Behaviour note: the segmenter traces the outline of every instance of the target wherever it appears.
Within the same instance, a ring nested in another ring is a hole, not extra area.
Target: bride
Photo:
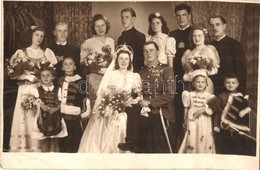
[[[118,153],[123,152],[118,149],[117,144],[125,142],[126,130],[126,126],[127,116],[125,112],[119,109],[115,109],[111,107],[113,102],[104,106],[105,98],[108,94],[122,94],[122,96],[128,96],[124,103],[124,107],[130,104],[135,101],[132,100],[131,93],[133,91],[136,93],[140,94],[141,86],[141,79],[138,73],[133,73],[132,68],[133,51],[130,46],[122,45],[117,48],[116,53],[116,58],[112,60],[112,61],[105,74],[102,80],[99,88],[97,94],[97,98],[95,103],[93,109],[89,122],[81,139],[79,150],[78,152],[107,153]],[[102,110],[103,107],[106,110]],[[110,112],[107,110],[109,108]]]

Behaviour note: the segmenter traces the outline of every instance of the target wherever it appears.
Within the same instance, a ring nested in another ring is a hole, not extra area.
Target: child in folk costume
[[[187,128],[184,139],[178,153],[215,153],[215,148],[212,130],[211,116],[213,112],[211,108],[210,108],[208,104],[209,100],[213,99],[215,96],[205,91],[207,84],[207,74],[205,70],[201,69],[199,70],[195,70],[192,75],[192,84],[195,90],[190,92],[186,91],[183,92],[182,97],[184,108],[184,124]]]
[[[72,57],[68,57],[63,60],[62,69],[65,73],[63,77],[60,78],[58,82],[59,86],[59,99],[61,102],[60,110],[63,117],[67,126],[68,136],[60,139],[59,144],[61,152],[77,152],[83,131],[81,121],[85,114],[82,114],[83,104],[84,100],[86,96],[86,81],[82,80],[82,79],[78,74],[74,74],[76,67],[75,62]]]
[[[249,96],[245,96],[241,93],[236,90],[239,86],[239,79],[237,75],[233,74],[229,74],[224,77],[224,81],[223,83],[226,91],[217,96],[217,100],[215,101],[216,107],[214,115],[214,135],[216,146],[216,153],[225,154],[231,154],[252,155],[256,155],[256,144],[252,137],[248,136],[245,132],[250,132],[249,119],[250,121],[249,115],[252,109],[249,107],[248,100]]]
[[[54,81],[56,73],[53,67],[50,63],[44,63],[38,66],[40,67],[39,75],[41,82],[41,86],[37,88],[38,90],[38,110],[35,121],[35,127],[33,130],[33,137],[41,140],[41,144],[42,152],[59,152],[58,142],[58,138],[67,136],[67,132],[65,123],[61,116],[60,111],[60,102],[58,99],[58,88],[54,86],[53,79]]]

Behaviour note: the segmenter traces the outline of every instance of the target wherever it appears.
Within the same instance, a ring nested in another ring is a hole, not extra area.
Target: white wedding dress
[[[104,76],[101,82],[97,96],[97,99],[94,106],[93,111],[87,126],[82,137],[79,148],[78,152],[99,153],[118,153],[122,152],[117,147],[118,143],[125,143],[126,130],[127,116],[125,112],[120,112],[122,113],[109,117],[108,119],[104,119],[99,117],[98,107],[101,101],[101,92],[107,92],[111,89],[108,87],[113,87],[114,90],[119,91],[127,91],[130,95],[132,89],[136,89],[141,88],[141,79],[139,74],[128,71],[124,74],[118,70],[113,70],[111,71],[107,71]]]

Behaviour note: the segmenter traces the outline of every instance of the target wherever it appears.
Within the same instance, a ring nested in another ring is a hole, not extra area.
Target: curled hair
[[[192,48],[195,48],[195,44],[194,44],[193,40],[192,36],[193,38],[193,32],[196,30],[201,30],[203,33],[205,37],[205,45],[209,45],[210,44],[209,35],[208,31],[206,27],[203,23],[196,23],[198,24],[194,24],[191,31],[190,30],[189,38],[190,44]]]
[[[127,70],[131,70],[132,68],[132,63],[131,65],[132,62],[131,57],[131,53],[130,52],[125,50],[122,50],[118,52],[117,55],[115,62],[115,69],[119,69],[118,59],[121,53],[122,54],[128,54],[129,58],[129,64],[127,68]]]
[[[104,20],[104,21],[106,25],[106,30],[105,34],[107,34],[110,28],[110,24],[106,17],[102,14],[96,14],[95,16],[94,14],[91,24],[91,31],[93,35],[96,35],[97,34],[95,30],[95,22],[99,20]]]
[[[187,14],[191,14],[191,7],[186,4],[182,4],[184,3],[176,5],[175,9],[174,10],[176,15],[177,11],[184,10],[185,10],[189,13]]]
[[[148,21],[149,23],[148,34],[154,36],[155,34],[155,32],[153,31],[151,26],[152,22],[153,19],[156,18],[160,19],[162,24],[162,33],[168,34],[169,33],[169,29],[167,25],[167,23],[164,18],[159,14],[161,13],[155,12],[157,13],[153,13],[149,15]]]
[[[126,11],[130,12],[132,17],[136,17],[136,13],[133,8],[129,7],[128,7],[126,8],[125,8],[121,10],[121,14],[124,12],[128,12]]]
[[[45,30],[43,26],[32,26],[28,29],[25,29],[22,33],[21,37],[22,41],[21,47],[24,48],[26,48],[32,45],[32,41],[33,33],[37,31],[42,31],[44,34],[44,36],[42,42],[39,46],[41,47],[41,49],[45,50],[47,47],[47,42],[45,37]]]

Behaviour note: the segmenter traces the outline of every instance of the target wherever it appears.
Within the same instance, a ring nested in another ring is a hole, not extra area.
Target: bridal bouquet
[[[32,113],[36,113],[37,109],[37,107],[36,102],[35,104],[37,98],[33,95],[31,94],[24,94],[23,96],[22,94],[22,99],[21,106],[24,111],[28,111],[30,110],[34,112]]]
[[[125,91],[121,91],[111,90],[102,94],[102,97],[101,102],[98,107],[99,115],[99,117],[104,118],[108,118],[114,115],[116,115],[121,113],[125,111],[125,109],[127,106],[131,106],[133,98],[132,99],[131,94],[130,94]]]

